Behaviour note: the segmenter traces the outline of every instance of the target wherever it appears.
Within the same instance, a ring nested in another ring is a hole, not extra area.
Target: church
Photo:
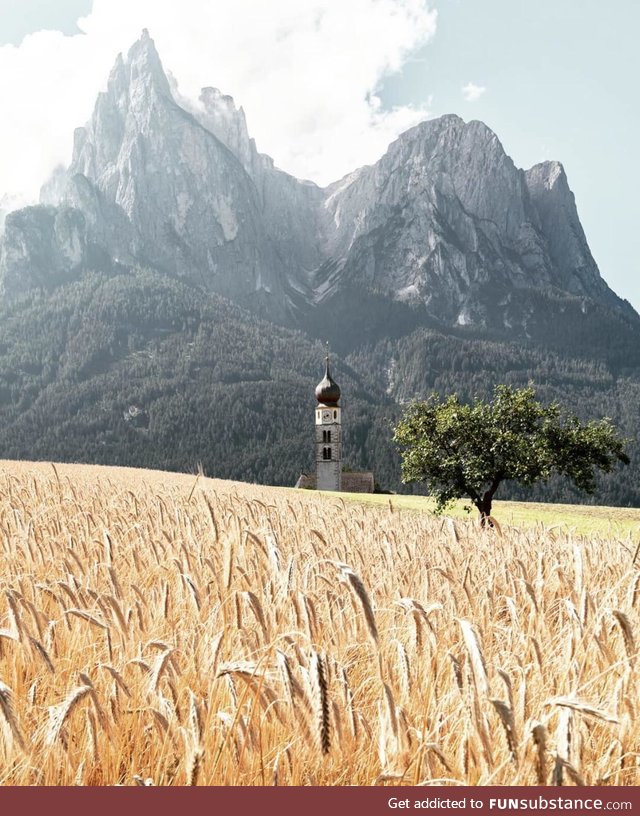
[[[296,484],[296,488],[301,488],[340,492],[373,493],[375,485],[373,472],[359,472],[343,471],[342,450],[343,439],[342,434],[342,416],[340,404],[341,390],[330,374],[329,354],[325,360],[325,375],[315,389],[315,454],[316,470],[315,474],[301,474]]]

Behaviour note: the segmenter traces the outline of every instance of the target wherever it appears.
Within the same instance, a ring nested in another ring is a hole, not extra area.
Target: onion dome
[[[331,377],[329,366],[329,357],[327,354],[326,361],[326,368],[324,377],[315,389],[315,395],[318,403],[325,405],[333,406],[337,405],[341,395],[340,387]]]

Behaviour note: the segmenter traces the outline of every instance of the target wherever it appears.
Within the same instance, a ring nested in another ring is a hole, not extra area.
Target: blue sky
[[[79,30],[76,24],[77,19],[91,10],[92,0],[26,0],[0,0],[0,45],[8,43],[18,45],[26,35],[41,29],[56,29],[65,34],[74,34]]]
[[[636,193],[640,186],[640,165],[636,157],[640,52],[636,41],[640,23],[640,2],[615,0],[606,4],[590,0],[441,0],[428,4],[438,15],[427,18],[423,0],[360,0],[352,5],[335,0],[313,0],[321,13],[342,10],[348,37],[326,25],[323,39],[313,39],[290,0],[271,1],[272,17],[280,13],[290,22],[291,40],[322,54],[330,37],[337,52],[323,64],[320,56],[317,76],[303,75],[305,86],[298,88],[292,71],[273,69],[269,94],[286,102],[281,112],[264,107],[265,89],[255,81],[255,67],[238,61],[237,52],[248,49],[239,40],[217,64],[204,55],[207,39],[197,40],[194,28],[183,31],[183,55],[179,51],[180,32],[168,13],[170,4],[140,0],[55,0],[0,0],[0,56],[26,66],[39,64],[39,70],[54,73],[68,58],[70,77],[76,76],[84,40],[95,63],[96,80],[87,80],[62,106],[51,105],[51,125],[29,112],[35,132],[31,141],[23,129],[15,136],[25,145],[23,154],[39,185],[53,163],[67,157],[73,128],[83,122],[118,50],[126,47],[143,25],[149,25],[164,61],[186,88],[215,83],[243,104],[260,148],[273,154],[282,167],[300,175],[302,166],[321,182],[351,168],[359,145],[366,161],[374,160],[388,140],[419,116],[454,112],[466,119],[481,119],[494,130],[517,165],[525,168],[543,159],[558,159],[565,165],[591,249],[608,284],[640,310],[640,210]],[[217,14],[234,31],[251,26],[260,0],[209,0],[201,6],[214,31]],[[337,140],[322,130],[334,107],[338,140],[343,133],[342,156],[331,155],[324,146]],[[365,90],[380,97],[382,110],[346,113],[357,108]],[[369,66],[367,75],[350,83],[344,72],[345,54],[355,65]],[[0,169],[0,192],[18,193],[10,168]],[[284,145],[277,121],[300,143],[308,141],[308,151]],[[316,91],[317,117],[305,109],[304,89],[312,85]],[[384,13],[392,11],[394,2],[405,14],[395,28],[385,26]],[[34,84],[24,86],[27,99],[44,78],[35,71]],[[44,148],[44,127],[56,147],[51,157]],[[41,29],[57,30],[66,36],[41,35],[23,40]],[[274,66],[274,52],[264,52],[262,65]],[[77,19],[92,12],[81,34]],[[299,119],[288,121],[292,108],[300,108]],[[196,17],[199,0],[186,0]],[[15,67],[11,78],[30,73]],[[54,117],[61,131],[57,143]],[[419,28],[413,39],[407,28]]]

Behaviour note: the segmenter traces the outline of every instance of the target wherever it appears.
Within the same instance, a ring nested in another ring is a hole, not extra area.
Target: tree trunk
[[[493,479],[490,486],[475,503],[480,515],[481,526],[484,527],[488,526],[493,527],[491,519],[492,502],[495,494],[504,476],[503,472],[498,472]]]
[[[480,514],[480,522],[482,527],[493,526],[491,520],[492,500],[492,496],[485,493],[481,500],[476,504]]]

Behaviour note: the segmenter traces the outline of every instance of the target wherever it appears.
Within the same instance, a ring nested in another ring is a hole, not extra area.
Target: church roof
[[[341,395],[341,389],[331,376],[329,365],[329,356],[327,353],[326,362],[325,376],[317,386],[315,390],[315,395],[317,400],[320,404],[333,406],[337,405]]]

